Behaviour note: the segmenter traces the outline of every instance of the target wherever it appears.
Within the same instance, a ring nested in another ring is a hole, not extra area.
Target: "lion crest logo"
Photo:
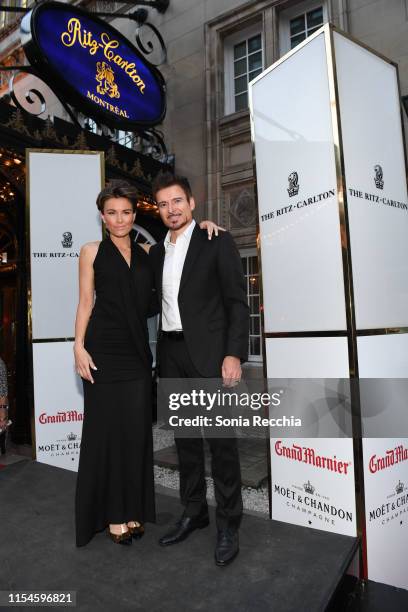
[[[61,243],[64,248],[71,248],[73,243],[72,237],[72,233],[68,231],[62,234],[62,239]]]
[[[378,189],[383,189],[384,185],[383,176],[383,171],[381,166],[377,164],[377,165],[374,166],[375,175],[374,180],[375,184]]]
[[[97,62],[96,67],[97,68],[96,77],[95,77],[98,82],[96,89],[99,94],[103,95],[107,94],[111,98],[119,98],[120,95],[117,84],[114,81],[114,73],[111,67],[105,62]]]
[[[298,194],[299,190],[298,177],[298,173],[295,171],[288,176],[288,180],[289,186],[287,190],[288,192],[289,197],[291,197]]]

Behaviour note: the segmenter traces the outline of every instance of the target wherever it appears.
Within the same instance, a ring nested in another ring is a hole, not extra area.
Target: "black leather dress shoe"
[[[196,517],[190,517],[183,515],[176,525],[175,529],[164,536],[159,541],[160,546],[166,546],[178,543],[184,540],[195,530],[204,528],[209,525],[209,518],[207,514]]]
[[[234,560],[239,551],[239,537],[237,529],[227,528],[218,530],[217,542],[215,552],[215,563],[219,566],[226,566]]]

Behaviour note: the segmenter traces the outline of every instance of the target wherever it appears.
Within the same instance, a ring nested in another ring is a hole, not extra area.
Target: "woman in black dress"
[[[77,371],[83,379],[84,397],[84,417],[76,496],[76,541],[78,546],[85,545],[97,531],[109,526],[109,533],[116,543],[130,544],[132,535],[140,538],[143,534],[143,521],[155,521],[151,415],[151,376],[152,358],[148,342],[147,318],[156,312],[152,307],[153,281],[146,251],[132,240],[130,234],[135,218],[137,194],[127,183],[116,182],[102,191],[97,198],[97,205],[109,235],[103,241],[85,244],[81,250],[79,263],[80,277],[80,296],[76,321],[74,350]]]
[[[151,401],[151,376],[152,358],[148,341],[147,318],[157,313],[158,308],[149,261],[148,250],[134,242],[130,235],[136,214],[137,194],[131,186],[122,181],[114,181],[98,195],[97,206],[109,235],[104,240],[87,244],[82,247],[79,260],[79,302],[76,319],[74,352],[77,372],[83,378],[84,398],[84,416],[75,505],[77,546],[86,545],[96,532],[109,526],[108,534],[115,543],[129,544],[144,533],[143,522],[155,522]],[[208,229],[209,235],[218,228],[210,222],[203,222],[200,226]]]

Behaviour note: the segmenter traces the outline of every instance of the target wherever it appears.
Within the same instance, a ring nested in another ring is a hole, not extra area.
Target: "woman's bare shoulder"
[[[94,242],[89,242],[84,244],[81,248],[81,252],[88,253],[93,253],[97,251],[101,242],[102,241],[92,241]]]
[[[80,257],[83,259],[93,261],[95,258],[101,241],[92,241],[94,242],[89,242],[84,244],[81,248],[80,253]]]

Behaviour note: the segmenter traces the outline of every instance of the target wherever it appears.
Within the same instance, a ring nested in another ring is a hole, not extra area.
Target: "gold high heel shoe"
[[[109,527],[108,526],[107,532],[112,541],[115,543],[127,546],[132,544],[132,535],[130,529],[124,531],[120,534],[115,534],[111,532]]]
[[[143,537],[145,531],[144,528],[143,524],[140,523],[136,521],[129,521],[134,524],[131,527],[128,523],[128,528],[132,538],[137,539],[141,539],[139,538]]]

